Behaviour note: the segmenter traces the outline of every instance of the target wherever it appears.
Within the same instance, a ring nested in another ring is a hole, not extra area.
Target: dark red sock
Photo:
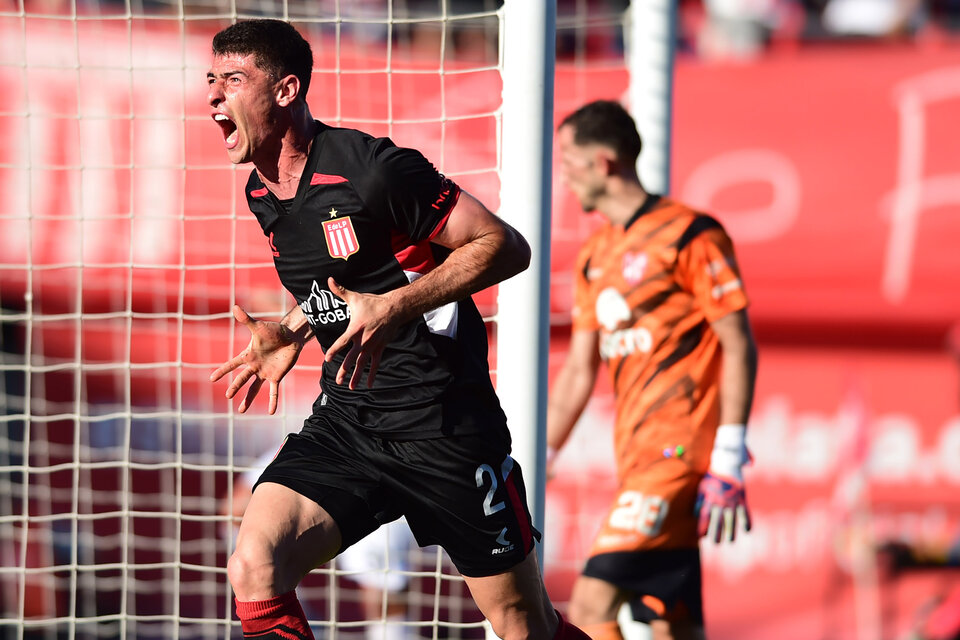
[[[567,622],[559,612],[560,611],[556,611],[559,621],[553,640],[590,640],[589,636],[576,626]]]
[[[243,602],[236,600],[236,610],[241,623],[244,638],[256,638],[260,640],[311,640],[315,639],[294,590],[284,594],[266,600]]]

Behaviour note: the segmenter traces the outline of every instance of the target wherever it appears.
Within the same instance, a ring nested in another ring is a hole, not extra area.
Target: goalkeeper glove
[[[741,467],[752,459],[745,443],[745,425],[721,425],[717,431],[709,468],[699,485],[694,515],[698,518],[698,533],[700,537],[707,536],[718,543],[725,539],[732,542],[736,536],[738,520],[747,532],[751,529],[751,522],[747,506]]]

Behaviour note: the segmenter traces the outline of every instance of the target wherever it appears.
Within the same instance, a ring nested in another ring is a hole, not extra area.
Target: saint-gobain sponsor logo
[[[309,323],[314,326],[319,325],[325,325],[345,321],[350,318],[350,310],[345,302],[328,290],[320,288],[319,284],[314,280],[312,286],[311,295],[299,305]]]

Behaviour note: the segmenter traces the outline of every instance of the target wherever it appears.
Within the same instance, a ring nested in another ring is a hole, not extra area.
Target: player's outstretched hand
[[[271,415],[276,412],[278,401],[280,381],[295,364],[304,343],[285,326],[278,322],[259,320],[246,313],[239,305],[235,305],[232,310],[236,321],[247,327],[251,334],[250,342],[244,350],[211,373],[210,380],[215,382],[231,371],[240,369],[228,387],[226,393],[226,398],[233,398],[236,394],[247,382],[252,380],[238,408],[239,413],[243,413],[249,408],[264,382],[268,382],[270,393],[268,411]]]
[[[330,363],[335,355],[349,346],[349,348],[335,378],[337,384],[342,384],[349,374],[349,389],[356,389],[365,368],[369,367],[366,382],[367,388],[372,387],[384,349],[396,333],[399,321],[397,311],[392,306],[388,298],[381,295],[362,293],[349,290],[339,284],[332,277],[327,280],[331,291],[346,302],[350,311],[350,319],[347,329],[325,352],[325,363]]]
[[[743,483],[735,479],[717,476],[708,471],[700,483],[695,508],[698,524],[698,533],[700,537],[706,537],[717,543],[726,540],[731,542],[735,540],[738,527],[742,527],[744,531],[749,531],[752,525],[746,501]]]

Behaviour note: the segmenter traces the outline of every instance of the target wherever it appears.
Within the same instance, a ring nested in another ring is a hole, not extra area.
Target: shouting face
[[[229,159],[235,164],[254,161],[269,145],[277,143],[276,119],[277,113],[278,79],[255,65],[253,54],[227,54],[220,56],[215,56],[210,70],[207,74],[208,86],[208,102],[212,109],[211,116],[221,129]]]

